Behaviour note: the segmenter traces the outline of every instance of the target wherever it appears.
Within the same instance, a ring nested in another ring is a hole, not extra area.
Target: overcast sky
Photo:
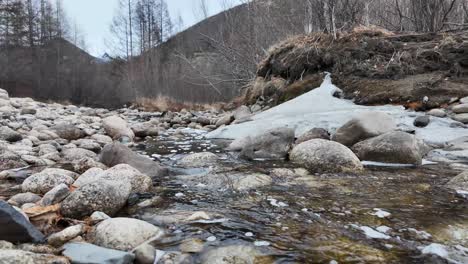
[[[88,51],[93,55],[98,57],[104,54],[108,49],[105,44],[105,39],[110,39],[110,33],[109,28],[114,14],[117,7],[118,0],[63,0],[65,10],[71,22],[75,21],[80,30],[85,36]],[[200,0],[166,0],[170,13],[174,21],[180,15],[183,19],[185,27],[191,26],[200,20],[202,17],[198,4]],[[210,15],[214,15],[222,11],[223,2],[228,2],[231,7],[242,0],[206,0],[209,8]]]

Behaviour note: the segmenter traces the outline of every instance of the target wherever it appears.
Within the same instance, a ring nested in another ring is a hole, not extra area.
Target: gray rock
[[[131,129],[132,129],[135,135],[135,136],[143,138],[148,137],[146,136],[153,137],[158,136],[160,129],[158,126],[150,122],[146,122],[144,123],[140,123],[133,125]]]
[[[219,157],[215,154],[210,152],[202,152],[198,153],[190,154],[182,158],[178,163],[179,166],[187,168],[192,167],[206,167],[210,166],[214,164],[218,161]]]
[[[77,189],[66,198],[61,204],[60,211],[63,216],[78,219],[91,215],[94,211],[100,211],[112,216],[125,206],[127,200],[131,192],[131,187],[128,183],[121,181],[98,180],[85,185]]]
[[[247,191],[253,189],[260,188],[272,184],[273,180],[269,175],[258,173],[235,173],[231,172],[225,173],[219,172],[221,173],[206,173],[198,175],[183,175],[178,177],[181,183],[186,184],[193,187],[199,187],[201,186],[208,189],[225,191],[226,190],[243,191]]]
[[[47,238],[47,243],[52,246],[57,247],[59,247],[71,240],[79,236],[84,233],[85,229],[83,225],[79,224],[79,225],[70,226],[59,232],[51,235]]]
[[[37,109],[31,108],[22,108],[20,114],[23,115],[35,115],[37,111],[35,110]]]
[[[420,127],[425,127],[429,125],[430,121],[431,121],[429,116],[425,115],[426,116],[420,116],[415,119],[413,124],[415,125],[413,126]]]
[[[14,142],[21,141],[22,139],[22,135],[19,133],[6,126],[1,126],[0,129],[0,140],[4,140],[10,142]]]
[[[244,105],[243,105],[239,107],[233,112],[234,119],[237,120],[243,119],[251,116],[252,115],[252,111],[251,113],[250,108]]]
[[[64,139],[71,140],[76,140],[82,138],[86,136],[86,133],[81,129],[72,124],[66,123],[62,123],[64,124],[58,124],[50,128],[59,136],[59,137]]]
[[[119,140],[123,138],[128,138],[132,142],[135,136],[134,132],[130,129],[126,121],[121,118],[117,116],[111,116],[102,120],[103,124],[103,126],[107,134],[115,140]]]
[[[85,172],[80,176],[78,178],[73,184],[73,186],[78,187],[80,187],[97,180],[101,178],[97,176],[104,172],[104,170],[100,168],[91,168]]]
[[[388,132],[396,130],[397,128],[396,124],[392,117],[385,113],[379,112],[369,112],[358,115],[339,128],[333,136],[332,140],[336,141],[346,146],[352,146],[356,143],[363,140],[381,135]]]
[[[108,167],[100,162],[99,162],[92,158],[86,157],[88,158],[83,158],[73,163],[73,167],[74,171],[81,173],[83,173],[92,168],[100,168],[104,170],[108,168]]]
[[[135,255],[127,252],[110,249],[97,246],[92,244],[86,243],[75,243],[68,243],[63,246],[64,252],[63,250],[62,254],[67,257],[75,264],[132,264],[134,261]]]
[[[0,89],[0,99],[7,100],[9,100],[9,95],[7,91],[3,89]]]
[[[427,154],[428,150],[427,146],[413,135],[403,132],[395,131],[384,134],[380,136],[363,141],[353,146],[353,150],[361,160],[389,163],[410,164],[418,165],[422,164],[422,157]]]
[[[314,139],[302,143],[293,148],[290,154],[290,160],[302,166],[303,166],[311,172],[355,172],[363,169],[361,162],[352,151],[342,144],[336,142],[319,139]]]
[[[29,203],[35,203],[42,199],[41,198],[39,195],[29,192],[25,193],[20,193],[13,196],[8,200],[8,203],[12,205],[20,207],[24,204]]]
[[[91,213],[90,219],[94,222],[98,222],[112,218],[106,214],[102,212],[97,211],[92,214]]]
[[[444,110],[440,109],[433,109],[426,113],[428,114],[428,115],[437,117],[442,118],[447,116],[447,114]]]
[[[246,245],[232,245],[230,246],[220,247],[212,249],[208,251],[201,256],[201,263],[208,264],[221,264],[244,263],[256,263],[258,258],[262,256],[262,253],[253,247]]]
[[[112,218],[99,223],[91,233],[90,236],[94,244],[108,248],[119,250],[129,251],[150,240],[156,240],[162,237],[164,233],[162,229],[144,221],[131,218]]]
[[[156,249],[151,245],[146,243],[139,246],[133,250],[134,255],[135,253],[136,263],[141,264],[153,264],[156,258]]]
[[[138,170],[127,164],[119,164],[107,170],[96,176],[97,177],[104,180],[115,181],[121,181],[126,184],[131,184],[131,193],[143,193],[147,192],[151,189],[152,185],[152,179],[148,176],[143,174]]]
[[[314,128],[309,131],[303,134],[297,139],[295,143],[298,144],[314,139],[319,139],[330,140],[330,135],[326,129],[320,128]]]
[[[29,165],[24,161],[22,160],[20,156],[10,151],[6,150],[4,150],[0,148],[0,171],[2,171],[24,167]]]
[[[251,138],[243,138],[236,140],[229,145],[228,150],[235,151],[241,151],[241,157],[249,159],[285,159],[295,140],[294,130],[289,128],[276,128]]]
[[[77,162],[82,159],[87,158],[95,159],[97,158],[97,154],[92,151],[86,149],[78,148],[68,148],[70,149],[66,149],[62,150],[62,156],[65,161],[72,162]]]
[[[211,119],[208,118],[203,116],[200,116],[196,118],[196,122],[202,125],[202,126],[211,125],[212,122]]]
[[[215,124],[216,127],[219,127],[223,125],[229,125],[233,120],[234,122],[234,116],[231,114],[227,114],[217,120]]]
[[[464,104],[468,104],[468,97],[465,97],[460,99],[460,103]]]
[[[27,178],[22,184],[22,188],[23,192],[30,192],[40,194],[44,194],[60,184],[64,184],[70,186],[74,181],[74,177],[76,177],[75,173],[69,171],[58,169],[53,169],[49,168],[44,170],[39,173],[34,174]]]
[[[81,139],[75,142],[75,144],[80,148],[92,151],[97,153],[101,151],[101,145],[97,142],[93,140],[89,139]]]
[[[468,124],[468,113],[464,113],[466,114],[458,114],[452,117],[453,120],[460,122],[464,124]]]
[[[104,147],[101,153],[100,160],[102,163],[110,167],[120,164],[127,164],[138,170],[143,173],[151,177],[158,177],[162,176],[167,175],[167,169],[162,167],[156,162],[146,157],[139,155],[121,143],[115,142],[116,143],[109,144]]]
[[[70,193],[69,187],[65,184],[61,184],[57,186],[56,186],[45,194],[40,203],[43,206],[48,206],[56,204],[62,202]]]
[[[451,179],[445,186],[448,188],[458,191],[463,191],[468,192],[468,171],[466,171],[462,173]]]
[[[57,256],[50,254],[37,254],[22,250],[18,250],[10,249],[8,250],[0,250],[0,263],[5,264],[27,264],[46,263],[63,264],[67,264],[70,262],[66,258]]]
[[[104,145],[112,143],[113,141],[111,137],[104,135],[96,134],[92,136],[91,135],[91,139],[95,140],[97,142],[102,145]]]
[[[461,114],[468,113],[468,103],[464,104],[460,104],[453,107],[452,110],[454,113]]]
[[[5,202],[0,200],[0,240],[8,241],[14,243],[42,243],[45,239],[44,235],[31,224],[23,215],[10,205]]]

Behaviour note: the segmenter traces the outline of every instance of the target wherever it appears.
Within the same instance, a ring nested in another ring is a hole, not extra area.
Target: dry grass
[[[218,111],[224,107],[224,103],[216,102],[218,103],[209,103],[201,104],[186,102],[182,102],[166,96],[159,96],[155,98],[138,98],[134,106],[142,110],[151,112],[155,112],[159,111],[160,112],[171,111],[178,112],[183,109],[187,110],[208,111]]]

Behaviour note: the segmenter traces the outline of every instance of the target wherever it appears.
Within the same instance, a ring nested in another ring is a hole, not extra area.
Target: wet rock
[[[369,112],[358,115],[339,128],[333,136],[332,140],[336,141],[346,146],[352,146],[356,143],[363,140],[381,135],[388,132],[396,130],[397,128],[396,124],[392,117],[385,113],[379,112]]]
[[[190,154],[182,158],[178,163],[179,166],[187,168],[194,167],[207,167],[213,165],[217,162],[219,158],[216,154],[209,152],[200,152],[202,153],[198,153]]]
[[[451,179],[445,186],[456,191],[463,191],[468,192],[468,171],[466,171]]]
[[[44,241],[44,235],[33,226],[23,215],[10,205],[5,202],[0,200],[0,240],[8,241],[14,243],[40,243]]]
[[[119,140],[123,138],[128,138],[132,142],[135,136],[134,132],[130,129],[126,121],[121,118],[117,116],[111,116],[102,120],[103,124],[103,126],[107,134],[115,140]]]
[[[64,139],[71,140],[76,140],[82,138],[86,136],[86,133],[81,129],[72,124],[68,123],[61,123],[63,124],[58,124],[50,128],[59,136],[59,137]]]
[[[92,151],[86,149],[78,148],[70,148],[62,151],[62,155],[64,160],[71,162],[77,162],[85,158],[97,159],[97,154]]]
[[[204,241],[203,241],[200,239],[188,239],[184,241],[183,241],[180,246],[180,251],[186,253],[198,253],[203,251],[204,245]]]
[[[71,240],[83,234],[84,230],[84,226],[80,224],[68,227],[61,231],[57,233],[50,235],[47,239],[48,244],[55,247],[59,247]]]
[[[72,172],[60,169],[49,168],[44,170],[39,173],[34,174],[27,178],[22,184],[22,188],[23,192],[30,192],[40,194],[44,194],[60,184],[64,184],[70,186],[74,181],[74,177],[76,177],[76,174]]]
[[[230,246],[222,247],[212,249],[203,254],[201,258],[201,262],[205,264],[220,264],[243,263],[257,263],[262,255],[258,250],[253,247],[245,245],[234,245]]]
[[[127,184],[130,184],[132,193],[143,193],[147,192],[151,189],[152,185],[152,181],[150,177],[141,173],[140,171],[127,164],[119,164],[107,170],[96,176],[100,179],[112,181],[121,181]]]
[[[468,103],[466,104],[460,104],[453,107],[452,110],[454,113],[461,114],[468,113]]]
[[[136,263],[141,264],[151,264],[155,263],[156,255],[156,249],[151,245],[146,243],[139,246],[132,251],[135,255],[135,257]]]
[[[61,204],[60,211],[63,216],[78,219],[91,215],[94,211],[100,211],[112,216],[116,214],[126,203],[131,191],[131,186],[126,182],[120,181],[98,180],[85,185],[79,188],[69,195]]]
[[[300,144],[295,147],[290,154],[290,159],[294,162],[306,168],[311,172],[350,172],[362,170],[363,168],[360,161],[352,151],[342,144],[336,142],[319,139],[314,139]]]
[[[0,140],[4,140],[10,142],[14,142],[21,141],[22,139],[22,135],[19,133],[6,126],[1,126],[0,129]]]
[[[447,115],[445,111],[441,109],[433,109],[428,112],[427,111],[427,115],[433,116],[441,118],[446,117]]]
[[[68,243],[63,246],[64,251],[61,253],[65,256],[70,259],[72,263],[81,264],[130,264],[134,263],[134,254],[122,251],[115,250],[97,246],[92,244],[86,243],[78,243],[74,242],[72,243]]]
[[[116,143],[109,144],[104,147],[101,153],[100,160],[102,163],[110,167],[120,164],[127,164],[138,170],[143,173],[151,177],[158,177],[163,176],[167,174],[167,169],[163,168],[156,162],[146,157],[139,155],[121,143],[115,142]]]
[[[229,145],[228,150],[235,151],[241,151],[241,157],[248,159],[285,159],[294,142],[295,137],[293,129],[287,128],[275,128],[264,133],[253,137],[243,138],[236,140]]]
[[[415,125],[413,126],[420,127],[425,127],[429,125],[430,121],[431,121],[429,116],[425,115],[427,116],[420,116],[415,119],[413,123]]]
[[[43,206],[48,206],[53,205],[59,203],[65,199],[70,193],[69,187],[65,184],[60,184],[49,191],[45,194],[40,203]]]
[[[220,172],[218,173],[210,173],[197,175],[183,176],[179,176],[178,179],[185,184],[195,187],[205,188],[210,189],[222,191],[228,190],[245,191],[262,187],[272,184],[272,178],[266,174],[256,173],[235,173],[231,172],[225,173]]]
[[[162,237],[164,233],[162,229],[144,221],[131,218],[112,218],[99,223],[91,233],[90,236],[94,244],[108,248],[127,251],[131,250],[149,240],[157,239]]]
[[[468,114],[466,113],[464,114],[458,114],[453,116],[452,119],[456,121],[460,122],[464,124],[468,124]]]
[[[326,129],[320,128],[314,128],[309,131],[303,134],[297,139],[295,143],[298,144],[314,139],[319,139],[330,140],[330,135]]]
[[[73,186],[78,187],[80,187],[87,184],[97,180],[101,178],[100,177],[96,177],[103,172],[104,172],[104,170],[100,168],[91,168],[88,170],[80,176],[78,178],[73,184]]]
[[[427,146],[413,135],[404,132],[397,131],[384,134],[380,136],[363,141],[353,146],[353,150],[361,160],[381,162],[388,163],[409,164],[419,165],[422,164],[422,159],[427,153]]]
[[[219,126],[227,125],[231,124],[232,121],[234,121],[234,116],[231,114],[227,114],[217,120],[215,124],[216,127],[221,127]]]
[[[23,193],[17,194],[11,197],[8,201],[9,204],[20,207],[24,204],[29,203],[35,203],[42,199],[41,198],[39,195],[29,192],[25,193]]]

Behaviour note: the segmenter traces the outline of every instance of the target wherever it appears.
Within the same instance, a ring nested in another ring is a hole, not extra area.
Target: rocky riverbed
[[[358,113],[335,128],[315,127],[304,132],[289,126],[260,129],[255,133],[232,140],[212,138],[215,133],[257,120],[251,110],[262,111],[261,106],[243,106],[231,112],[215,111],[189,111],[154,113],[128,108],[111,110],[56,104],[46,104],[26,98],[10,98],[5,91],[0,90],[0,255],[0,263],[468,263],[468,174],[468,137],[447,138],[446,142],[423,140],[432,123],[447,125],[447,130],[468,131],[460,118],[468,112],[468,98],[455,99],[447,109],[432,110],[425,115],[414,113],[412,123],[403,125],[392,115],[370,108]]]

